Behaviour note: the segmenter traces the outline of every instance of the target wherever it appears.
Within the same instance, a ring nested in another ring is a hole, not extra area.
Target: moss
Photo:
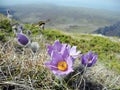
[[[13,36],[12,28],[10,24],[10,21],[7,19],[2,19],[0,22],[0,32],[1,30],[0,37],[0,41],[5,42],[7,41],[7,36]]]
[[[13,32],[12,31],[12,28],[10,24],[10,21],[7,19],[5,19],[3,20],[0,21],[0,26],[3,30],[4,28],[4,32],[9,33]]]
[[[8,41],[7,40],[5,33],[0,33],[0,41],[4,42]]]

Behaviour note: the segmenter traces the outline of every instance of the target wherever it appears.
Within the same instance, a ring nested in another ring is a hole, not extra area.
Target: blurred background
[[[15,19],[23,23],[29,23],[31,24],[36,23],[39,21],[44,20],[42,21],[49,19],[50,21],[50,22],[46,24],[46,27],[58,29],[68,32],[77,33],[96,33],[103,34],[109,36],[119,36],[120,34],[120,32],[119,31],[119,35],[116,35],[120,29],[119,25],[120,26],[120,4],[119,6],[120,1],[118,0],[76,0],[41,0],[11,0],[13,1],[7,0],[0,0],[0,13],[4,13],[2,14],[6,15],[6,10],[9,9],[14,18]],[[112,26],[112,30],[111,32],[111,28]],[[116,26],[117,23],[117,27]],[[115,29],[117,28],[117,30]],[[113,30],[114,29],[116,30]]]

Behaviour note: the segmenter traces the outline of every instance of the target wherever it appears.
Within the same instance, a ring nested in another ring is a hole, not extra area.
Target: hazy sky
[[[120,11],[120,0],[0,0],[0,4],[1,6],[12,5],[27,4],[31,4],[35,3],[33,4],[49,3],[58,5],[71,6],[75,6],[86,7],[90,8],[103,9],[112,10],[116,11]]]

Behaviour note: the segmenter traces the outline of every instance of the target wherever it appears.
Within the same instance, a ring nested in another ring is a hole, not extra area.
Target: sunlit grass
[[[117,67],[120,67],[119,62],[119,58],[117,58],[115,54],[118,53],[120,53],[120,46],[119,42],[115,42],[110,39],[103,36],[95,36],[88,34],[89,35],[85,34],[73,34],[65,33],[61,31],[52,30],[48,29],[50,30],[46,30],[42,32],[44,36],[47,36],[45,37],[49,40],[54,40],[58,39],[62,42],[64,43],[68,43],[72,45],[76,45],[78,48],[78,49],[82,51],[82,53],[86,52],[90,50],[92,50],[98,53],[99,55],[100,61],[104,63],[107,66],[111,68],[119,73],[120,73],[120,69]],[[114,64],[115,62],[117,66],[112,65]]]

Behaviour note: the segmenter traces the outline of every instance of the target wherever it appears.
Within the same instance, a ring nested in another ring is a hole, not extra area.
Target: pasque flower
[[[26,35],[22,33],[18,33],[17,36],[17,40],[20,45],[25,46],[29,43],[30,40],[29,39]]]
[[[45,64],[55,75],[62,76],[66,75],[72,72],[73,72],[73,67],[72,69],[73,64],[72,59],[68,54],[69,54],[68,49],[67,51],[66,47],[63,53],[64,54],[57,53],[59,52],[53,51],[51,54],[51,58],[52,60],[48,62],[45,63]]]
[[[17,27],[17,32],[20,33],[23,31],[23,27],[20,23]]]
[[[14,30],[14,34],[18,35],[16,34],[21,33],[22,33],[23,29],[23,26],[19,24],[17,24],[17,23],[13,25],[12,28]]]
[[[71,47],[71,46],[66,44],[62,44],[58,41],[60,40],[56,40],[53,45],[48,45],[47,47],[49,56],[50,55],[51,56],[52,51],[55,51],[60,53],[63,54],[65,47],[67,49],[69,53],[68,54],[73,58],[71,59],[75,59],[79,56],[80,52],[78,51],[77,53],[76,48],[76,46]]]
[[[85,66],[90,67],[95,64],[98,58],[98,55],[96,54],[91,51],[90,50],[87,54],[83,55],[82,55],[81,59],[81,63]]]
[[[78,58],[78,56],[79,56],[81,52],[76,50],[77,46],[72,46],[72,48],[69,44],[67,47],[69,51],[70,56],[74,59]]]
[[[47,45],[48,54],[51,56],[52,51],[61,52],[62,47],[66,47],[60,43],[59,40],[56,40],[53,45]]]
[[[38,42],[32,42],[30,45],[30,47],[33,53],[36,53],[38,51],[39,47],[40,47]]]
[[[13,17],[10,13],[9,9],[8,11],[7,9],[7,18],[11,21]]]

